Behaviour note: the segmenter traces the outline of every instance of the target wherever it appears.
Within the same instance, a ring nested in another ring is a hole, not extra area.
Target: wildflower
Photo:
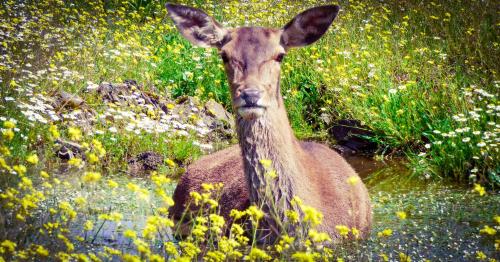
[[[476,258],[479,260],[486,260],[487,258],[487,257],[485,253],[481,251],[477,251],[476,254]]]
[[[42,246],[38,245],[36,249],[35,248],[35,252],[40,256],[43,257],[47,257],[49,255],[49,251]]]
[[[1,250],[0,248],[0,253],[4,253],[1,251],[5,250],[10,253],[12,253],[14,252],[17,245],[13,242],[9,240],[5,240],[0,244]]]
[[[264,213],[259,208],[254,205],[251,205],[246,211],[248,215],[250,215],[254,222],[258,221],[264,217]]]
[[[87,154],[87,158],[89,163],[94,164],[98,162],[99,160],[99,159],[96,154],[92,153],[88,153],[90,154]]]
[[[40,176],[45,179],[51,178],[50,177],[50,176],[47,172],[43,171],[40,171]]]
[[[345,237],[349,234],[350,230],[349,227],[348,227],[344,225],[336,225],[336,227],[335,227],[337,231],[338,231],[340,236]]]
[[[303,205],[302,210],[304,213],[304,219],[303,217],[304,222],[310,222],[312,226],[316,226],[322,223],[323,215],[323,214],[312,207],[308,206],[304,206]]]
[[[272,160],[266,159],[262,159],[259,161],[265,169],[270,168],[272,163]]]
[[[286,217],[288,218],[290,223],[294,224],[299,222],[299,213],[297,211],[293,210],[286,210],[285,213]]]
[[[498,224],[500,225],[500,215],[496,215],[495,217],[494,215],[494,221]]]
[[[489,225],[485,225],[480,231],[481,234],[485,234],[490,235],[492,236],[496,234],[497,231],[493,228],[488,226]]]
[[[399,254],[400,260],[400,262],[410,262],[412,261],[409,255],[408,255],[404,253],[400,252]]]
[[[180,243],[179,241],[179,246],[180,246],[182,251],[184,252],[182,253],[190,258],[193,258],[202,251],[201,250],[201,249],[193,243],[185,241],[181,241]]]
[[[91,220],[87,220],[84,224],[84,230],[89,231],[93,229],[94,225],[92,221]]]
[[[26,160],[29,163],[35,165],[37,164],[39,160],[37,155],[33,154],[34,155],[29,155]]]
[[[138,236],[137,235],[135,231],[128,229],[124,231],[123,236],[127,238],[134,239]]]
[[[172,242],[168,241],[170,242],[165,242],[164,245],[165,250],[168,255],[176,257],[178,256],[178,251],[176,245]]]
[[[331,241],[331,239],[328,234],[327,234],[323,232],[317,232],[316,230],[312,229],[311,229],[308,234],[309,237],[312,241],[317,243],[327,241]]]
[[[305,262],[311,262],[315,261],[314,257],[311,253],[305,252],[297,252],[292,255],[292,259],[294,259],[294,261]]]
[[[70,159],[67,162],[69,165],[79,168],[83,167],[84,163],[82,159],[80,158],[74,157]]]
[[[53,139],[56,139],[60,137],[60,134],[56,125],[52,125],[49,127],[49,131]]]
[[[360,231],[356,228],[353,227],[351,230],[353,236],[357,239],[358,239],[360,235]]]
[[[168,166],[172,168],[176,167],[176,163],[172,160],[168,158],[165,160],[165,162]]]
[[[396,211],[396,214],[399,219],[404,220],[408,217],[407,216],[406,212],[402,211],[398,211],[397,213]]]
[[[358,176],[352,176],[348,178],[347,181],[349,184],[353,186],[358,183],[360,179],[359,178]]]
[[[211,261],[215,262],[220,261],[225,261],[226,257],[226,256],[223,252],[219,251],[209,251],[204,258],[204,261]]]
[[[8,120],[3,123],[4,128],[8,129],[12,129],[16,127],[16,123],[15,122],[11,120]]]
[[[14,133],[12,130],[13,129],[7,129],[2,132],[3,138],[9,141],[13,139],[15,134]]]
[[[474,184],[474,189],[472,189],[480,195],[480,196],[484,196],[486,193],[486,191],[484,187],[479,184],[475,183],[477,184]]]
[[[386,228],[388,229],[384,229],[383,231],[377,233],[377,236],[380,237],[384,237],[391,236],[393,232],[392,229]]]
[[[76,141],[77,141],[81,140],[82,136],[81,130],[75,127],[69,127],[68,130],[68,134],[71,140]]]
[[[20,176],[22,176],[27,172],[27,168],[23,165],[15,165],[14,167],[13,165],[13,170],[17,172]]]
[[[85,172],[85,173],[82,178],[82,181],[85,183],[91,183],[99,181],[101,177],[101,174],[97,172]]]
[[[262,260],[267,261],[272,259],[265,251],[255,247],[251,249],[251,250],[247,256],[245,256],[244,260],[257,261]]]
[[[265,176],[267,176],[272,179],[276,179],[278,176],[275,170],[271,170],[267,172],[266,172]]]

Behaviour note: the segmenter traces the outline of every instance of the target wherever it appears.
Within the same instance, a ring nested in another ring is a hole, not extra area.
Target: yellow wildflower
[[[0,248],[1,247],[5,250],[10,253],[12,253],[14,252],[17,245],[13,242],[9,240],[5,240],[0,244]]]
[[[84,224],[84,230],[89,231],[93,229],[94,225],[92,221],[91,220],[87,220]]]
[[[486,191],[484,187],[479,184],[475,183],[477,184],[474,184],[474,188],[473,190],[477,192],[480,196],[484,196],[486,193]]]
[[[497,231],[493,228],[487,225],[486,225],[482,228],[484,229],[480,229],[480,233],[483,234],[492,235],[492,236],[496,234]]]
[[[78,141],[81,140],[82,136],[81,130],[75,127],[69,127],[68,130],[68,134],[70,139],[74,141]]]
[[[16,127],[16,126],[15,122],[10,120],[6,120],[3,124],[4,128],[8,129],[12,129]]]
[[[388,229],[384,229],[383,231],[377,233],[377,235],[378,237],[391,236],[393,232],[392,229],[386,228]]]
[[[266,261],[271,260],[272,258],[272,257],[268,255],[265,251],[255,247],[253,248],[252,248],[248,255],[244,258],[244,260],[257,261],[261,260]]]
[[[97,172],[85,172],[82,178],[82,181],[86,183],[91,183],[99,181],[101,178],[101,174]]]
[[[350,230],[349,227],[348,227],[344,225],[336,225],[336,229],[339,233],[339,235],[345,237],[349,234]]]
[[[39,162],[39,159],[37,155],[33,154],[34,155],[29,155],[26,160],[29,163],[35,165]]]
[[[396,212],[397,217],[402,220],[406,219],[407,217],[407,216],[406,212],[402,211],[397,211],[399,212]]]
[[[267,159],[262,159],[259,161],[265,169],[267,169],[271,167],[272,161],[273,160]]]
[[[3,138],[9,141],[13,139],[15,134],[14,133],[11,129],[7,129],[2,132]]]
[[[352,186],[356,185],[360,180],[358,176],[350,176],[347,180],[348,183]]]
[[[176,163],[172,160],[168,158],[165,160],[165,162],[168,166],[172,168],[176,167]]]
[[[60,134],[56,125],[52,125],[49,127],[49,131],[53,139],[56,139],[60,137]]]

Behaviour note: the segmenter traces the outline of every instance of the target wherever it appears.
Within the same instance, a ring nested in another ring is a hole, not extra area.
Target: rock
[[[226,110],[223,106],[212,99],[211,99],[205,103],[205,106],[206,114],[215,118],[215,120],[219,121],[226,125],[232,127],[230,128],[234,128],[235,122],[233,115]]]
[[[149,151],[141,153],[134,157],[128,161],[128,173],[133,176],[141,176],[148,175],[152,171],[157,171],[159,167],[163,164],[164,159],[163,156],[155,152]]]
[[[58,108],[77,108],[81,107],[84,103],[84,100],[75,94],[68,93],[63,91],[59,91],[57,95],[57,98],[55,102],[55,107]]]
[[[356,120],[348,119],[340,120],[334,123],[334,124],[329,130],[330,135],[332,135],[340,146],[347,147],[337,151],[345,152],[349,153],[349,149],[353,151],[358,152],[372,153],[377,150],[377,143],[371,141],[363,137],[365,136],[370,137],[374,136],[374,133],[369,130],[368,127],[361,125],[360,121]]]
[[[76,143],[59,139],[57,139],[56,142],[60,147],[56,150],[56,154],[60,159],[67,160],[76,157],[84,158],[84,151],[81,145]]]

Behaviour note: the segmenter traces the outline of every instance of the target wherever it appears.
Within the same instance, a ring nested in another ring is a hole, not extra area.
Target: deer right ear
[[[229,32],[221,26],[218,22],[204,12],[198,9],[186,6],[173,4],[165,4],[168,12],[174,23],[183,36],[193,44],[202,47],[216,47],[220,48],[223,44],[224,39]]]
[[[288,24],[284,26],[281,38],[281,44],[286,48],[303,46],[308,45],[318,40],[327,30],[339,12],[339,6],[333,5],[327,5],[312,8],[305,11],[294,17]]]

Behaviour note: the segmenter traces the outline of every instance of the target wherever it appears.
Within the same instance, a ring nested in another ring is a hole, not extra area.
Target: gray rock
[[[164,159],[163,156],[155,152],[149,151],[141,153],[136,156],[132,158],[128,161],[128,171],[129,175],[136,176],[142,176],[149,175],[151,171],[157,171],[159,167],[163,164]]]

